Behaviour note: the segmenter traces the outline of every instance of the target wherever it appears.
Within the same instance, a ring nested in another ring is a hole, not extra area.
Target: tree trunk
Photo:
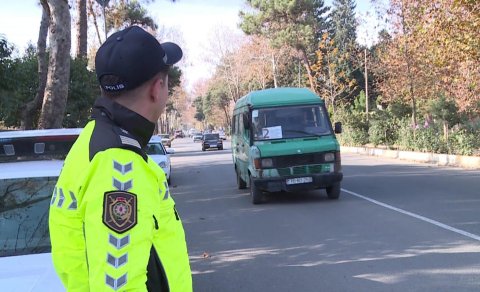
[[[49,68],[48,72],[44,98],[43,99],[42,110],[40,115],[38,128],[42,129],[57,128],[61,127],[63,121],[68,93],[68,88],[70,73],[70,57],[71,41],[70,16],[68,0],[46,0],[51,11],[50,28],[50,45]]]
[[[42,100],[44,96],[47,78],[48,65],[46,57],[46,39],[47,39],[50,21],[50,10],[46,1],[47,0],[41,0],[40,3],[42,6],[42,16],[37,44],[38,76],[38,87],[34,99],[26,104],[22,112],[21,128],[25,130],[34,129],[34,122],[42,105]]]
[[[409,55],[408,38],[405,37],[408,35],[406,27],[404,5],[402,1],[401,8],[401,13],[402,31],[405,38],[404,52],[405,60],[407,67],[407,74],[409,82],[409,91],[412,104],[412,121],[414,132],[414,138],[416,135],[417,120],[416,113],[416,104],[414,84],[414,78],[416,78],[412,75],[411,62],[412,56]]]
[[[77,0],[77,21],[76,25],[77,35],[77,39],[76,58],[87,58],[87,11],[86,0]]]
[[[305,69],[306,69],[309,80],[311,90],[316,93],[316,84],[312,74],[311,66],[309,61],[305,50],[301,49],[300,51],[304,62]]]
[[[93,19],[94,25],[100,45],[103,43],[101,38],[99,29],[97,19],[97,17],[93,7],[93,1],[95,0],[89,0],[88,5],[90,13]]]
[[[449,128],[448,123],[445,119],[443,122],[444,141],[448,143],[448,130]]]
[[[222,108],[224,112],[226,119],[226,126],[224,125],[225,127],[223,128],[226,128],[231,125],[230,113],[228,112],[230,112],[229,107],[227,104],[226,106],[222,106]]]

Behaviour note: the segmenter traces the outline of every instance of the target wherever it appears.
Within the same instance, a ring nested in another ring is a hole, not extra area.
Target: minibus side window
[[[232,134],[236,134],[236,120],[238,116],[239,115],[235,115],[234,117],[233,115],[232,124]]]

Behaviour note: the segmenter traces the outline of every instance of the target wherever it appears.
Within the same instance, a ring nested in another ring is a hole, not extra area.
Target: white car
[[[170,155],[175,153],[175,150],[172,148],[166,149],[162,142],[161,138],[157,136],[153,136],[150,140],[147,146],[147,153],[151,158],[153,160],[162,168],[166,175],[168,183],[171,184],[171,166]]]
[[[48,228],[48,214],[53,190],[61,170],[65,158],[82,129],[55,129],[53,130],[14,131],[0,132],[0,199],[2,203],[0,214],[0,291],[21,291],[59,292],[65,290],[53,267],[50,250],[51,250]],[[149,156],[163,168],[169,179],[171,169],[169,155],[173,149],[165,150],[158,137],[154,137],[148,145],[155,149],[155,153]]]
[[[219,135],[222,140],[226,140],[226,136],[224,131],[223,130],[219,130],[221,131],[218,131]]]
[[[48,228],[48,215],[51,196],[62,167],[64,159],[82,129],[57,129],[51,130],[15,131],[0,132],[0,201],[4,202],[0,217],[0,291],[65,291],[63,286],[54,269],[51,258]]]
[[[163,145],[170,147],[168,148],[171,148],[171,145],[172,139],[171,139],[169,134],[158,134],[158,137],[162,140],[160,141],[164,144]]]

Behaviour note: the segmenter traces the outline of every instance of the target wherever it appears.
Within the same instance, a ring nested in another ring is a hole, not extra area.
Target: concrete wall
[[[476,156],[466,156],[442,154],[428,153],[405,151],[390,150],[365,147],[353,147],[341,146],[341,152],[346,153],[355,153],[365,155],[384,157],[418,162],[435,164],[443,166],[452,166],[470,169],[480,169],[480,157]]]

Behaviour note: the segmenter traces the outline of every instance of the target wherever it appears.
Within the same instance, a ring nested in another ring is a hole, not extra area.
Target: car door
[[[240,171],[241,178],[247,183],[249,179],[248,166],[249,168],[249,161],[250,139],[250,131],[245,126],[244,120],[249,120],[249,112],[244,112],[237,116],[236,124],[237,134],[237,139],[235,143],[236,150],[237,156],[237,166]]]

